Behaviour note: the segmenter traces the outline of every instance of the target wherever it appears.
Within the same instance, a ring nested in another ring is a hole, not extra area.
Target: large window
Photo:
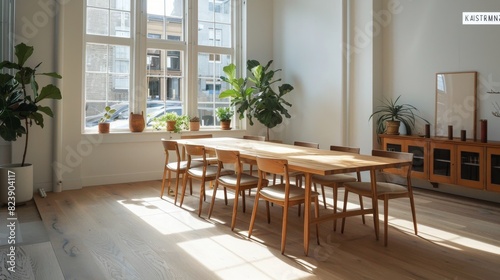
[[[86,16],[85,91],[85,128],[96,126],[106,106],[111,106],[117,110],[111,119],[112,130],[128,129],[128,120],[131,110],[137,113],[144,111],[149,120],[168,112],[200,117],[204,127],[218,126],[218,121],[214,115],[215,108],[222,106],[229,106],[230,100],[219,100],[218,95],[225,85],[221,83],[222,68],[236,59],[234,38],[236,30],[234,10],[240,0],[87,0]],[[141,12],[141,6],[147,10]]]

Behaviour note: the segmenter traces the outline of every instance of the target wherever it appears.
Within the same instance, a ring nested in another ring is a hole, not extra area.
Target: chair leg
[[[210,219],[213,209],[215,201],[216,194],[218,186],[218,182],[216,181],[214,186],[213,189],[213,193],[210,206],[209,209],[208,215],[208,219]]]
[[[363,202],[363,198],[360,194],[359,197],[359,202],[361,210],[364,210]],[[363,224],[367,224],[365,222],[365,216],[366,215],[362,214],[362,220]]]
[[[318,218],[319,216],[319,198],[316,196],[314,200],[315,206],[315,218]],[[319,232],[319,223],[315,223],[316,233],[317,240],[317,244],[320,245]]]
[[[237,213],[239,198],[239,193],[240,193],[239,189],[236,189],[235,192],[235,197],[233,205],[233,209],[231,225],[231,230],[233,231],[235,226]],[[242,191],[244,197],[244,190],[243,192]]]
[[[250,238],[252,233],[255,220],[257,212],[259,200],[259,196],[260,196],[258,191],[256,191],[255,199],[254,204],[253,211],[252,209],[252,214],[249,227],[248,236]]]
[[[412,193],[409,193],[410,202],[412,214],[415,235],[418,235],[417,225],[416,214],[414,201]]]
[[[334,214],[337,213],[337,203],[338,191],[338,187],[339,186],[335,185],[333,187],[333,210]],[[333,224],[333,230],[336,231],[337,223],[337,219],[334,219]],[[326,204],[325,207],[326,209]]]
[[[200,195],[199,204],[198,215],[200,218],[202,209],[203,201],[206,200],[205,193],[205,181],[203,178],[200,185]]]
[[[387,196],[384,196],[384,246],[387,247],[388,241],[388,200]]]
[[[281,253],[283,256],[285,249],[286,242],[287,228],[288,210],[288,203],[284,203],[286,204],[283,207],[282,226],[281,248]]]
[[[326,198],[325,192],[324,185],[321,185],[321,190],[323,199],[324,209],[327,209]],[[316,189],[315,190],[316,192]]]
[[[246,201],[245,194],[244,190],[240,193],[242,193],[242,205],[243,203],[242,208],[244,214],[246,211]]]
[[[227,194],[227,189],[228,188],[224,187],[224,197],[225,205],[228,205]]]
[[[181,195],[180,202],[180,207],[182,207],[183,202],[185,194],[188,178],[190,180],[190,184],[192,179],[187,177],[190,177],[186,174],[184,174],[183,179],[183,183]],[[174,203],[175,205],[175,200]]]
[[[269,224],[271,221],[269,206],[269,203],[266,199],[266,204],[267,220]]]
[[[174,205],[177,200],[178,196],[179,180],[180,180],[179,176],[180,176],[179,172],[176,172],[176,182],[174,194]]]
[[[162,198],[164,191],[165,184],[166,178],[167,169],[165,167],[164,170],[162,180],[162,184],[161,189],[160,198]]]
[[[347,188],[344,193],[344,199],[343,212],[346,212],[347,210],[348,193],[348,192]],[[344,217],[342,218],[341,233],[345,232],[344,231],[345,223],[346,218]]]

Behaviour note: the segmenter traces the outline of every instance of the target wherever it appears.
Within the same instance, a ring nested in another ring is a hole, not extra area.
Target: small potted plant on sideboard
[[[218,107],[215,112],[217,117],[219,120],[221,124],[221,129],[224,130],[229,130],[231,129],[230,125],[231,123],[231,119],[234,113],[234,111],[229,107]]]

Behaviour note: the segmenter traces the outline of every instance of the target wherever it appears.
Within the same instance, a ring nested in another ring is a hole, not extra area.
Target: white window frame
[[[244,0],[232,0],[232,20],[231,29],[232,37],[231,48],[212,46],[204,46],[198,45],[198,0],[184,0],[184,41],[171,41],[148,38],[147,27],[147,0],[131,0],[131,14],[130,19],[131,23],[130,32],[132,38],[106,37],[85,34],[84,45],[88,42],[101,42],[107,44],[129,45],[131,54],[130,73],[130,82],[129,101],[131,112],[146,112],[147,90],[139,90],[148,88],[146,77],[147,49],[151,48],[182,52],[184,56],[184,63],[183,67],[184,77],[182,86],[185,90],[183,98],[183,114],[193,116],[198,114],[198,105],[197,101],[198,87],[198,53],[205,53],[224,55],[230,55],[233,63],[240,65],[243,60],[244,53],[242,41],[244,37],[243,30]],[[242,129],[242,122],[234,117],[234,126]],[[85,119],[82,119],[82,125],[85,131]],[[208,128],[219,129],[215,125]],[[83,73],[85,76],[85,64]],[[83,18],[86,20],[86,13]],[[86,55],[84,50],[84,60]]]

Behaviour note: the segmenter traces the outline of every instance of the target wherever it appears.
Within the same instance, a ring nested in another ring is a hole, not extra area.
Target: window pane
[[[130,11],[130,0],[111,0],[111,2],[110,4],[112,9],[120,10],[125,11]]]
[[[85,92],[85,103],[86,127],[91,127],[96,126],[103,114],[105,106],[118,106],[117,111],[110,120],[113,128],[125,128],[125,122],[128,118],[128,106],[130,83],[130,46],[125,46],[87,43],[86,50],[86,69]],[[123,120],[115,124],[115,120]]]
[[[183,14],[184,0],[148,0],[147,5],[148,21],[147,26],[148,38],[152,38],[178,41],[183,40],[184,21]]]
[[[128,12],[115,11],[111,11],[111,18],[110,25],[111,23],[110,29],[111,27],[110,34],[112,36],[130,38],[130,13]]]
[[[87,0],[87,6],[91,6],[105,8],[109,8],[109,0]]]
[[[109,31],[109,27],[108,23],[109,19],[109,11],[104,9],[87,8],[87,34],[100,35],[108,36]]]
[[[231,59],[229,55],[216,54],[200,53],[198,56],[198,110],[202,121],[202,125],[217,125],[218,121],[214,117],[214,109],[217,107],[224,107],[230,105],[230,99],[219,99],[218,96],[223,86],[225,86],[220,79],[220,77],[223,73],[222,68],[226,65],[230,63]]]
[[[183,52],[179,51],[172,51],[156,49],[147,49],[147,67],[146,71],[148,86],[147,102],[148,106],[148,120],[160,116],[166,112],[175,112],[179,115],[183,114],[182,104],[185,94],[184,89]]]
[[[213,46],[231,47],[231,0],[198,0],[199,5],[198,12],[198,39],[200,45]]]

